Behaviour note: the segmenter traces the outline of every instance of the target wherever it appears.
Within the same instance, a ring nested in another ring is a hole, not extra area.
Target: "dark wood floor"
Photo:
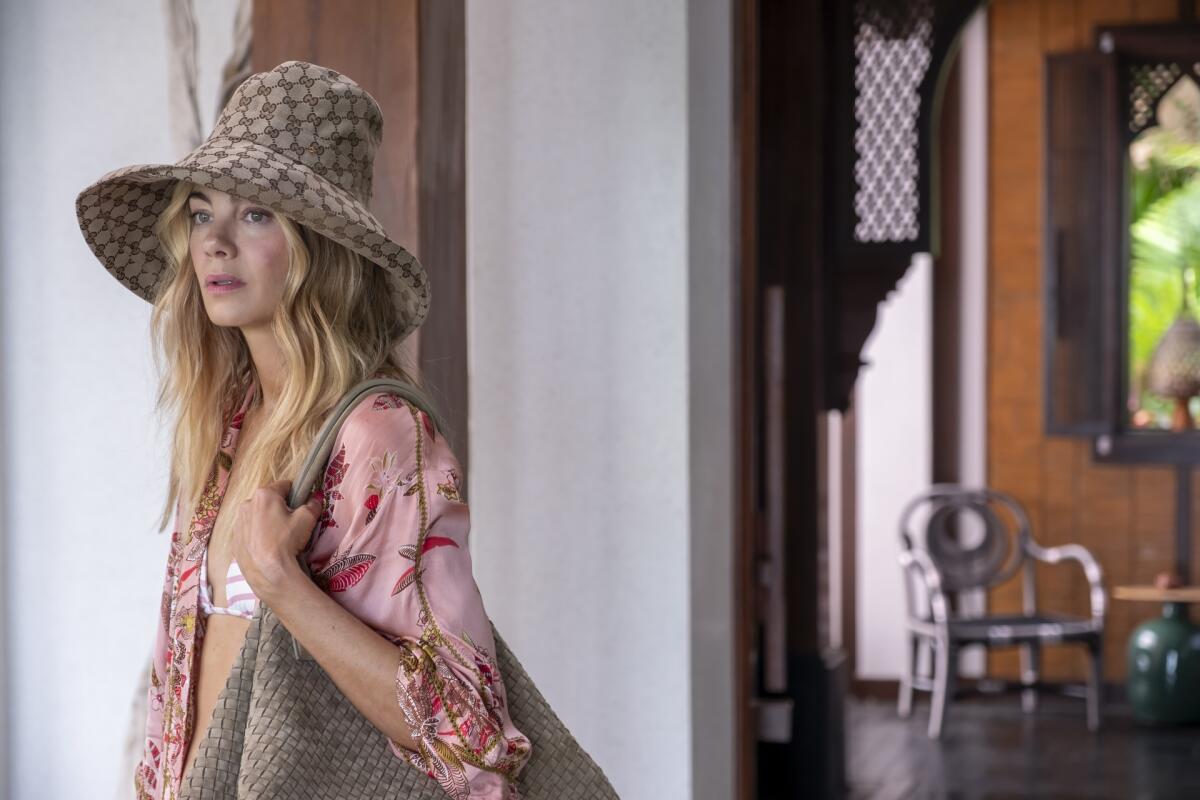
[[[1057,800],[1176,800],[1200,798],[1200,727],[1150,728],[1134,723],[1127,705],[1110,703],[1105,707],[1101,730],[1093,734],[1086,729],[1084,701],[1066,697],[1043,697],[1036,713],[1022,714],[1019,695],[963,697],[950,706],[941,742],[928,739],[925,732],[929,712],[928,695],[918,693],[913,715],[905,721],[896,716],[895,703],[878,700],[849,700],[847,708],[847,764],[848,796],[854,800],[890,800],[904,798],[950,798],[999,800],[1010,798],[1053,798]]]

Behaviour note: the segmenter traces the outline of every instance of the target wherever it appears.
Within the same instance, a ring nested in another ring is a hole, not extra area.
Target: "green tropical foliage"
[[[1144,369],[1159,340],[1185,307],[1194,313],[1200,309],[1200,299],[1197,295],[1200,261],[1200,146],[1194,124],[1185,124],[1182,130],[1162,127],[1145,132],[1138,143],[1148,155],[1139,166],[1129,162],[1131,235],[1129,363],[1133,406],[1152,413],[1157,426],[1168,427],[1172,401],[1150,393],[1143,385]],[[1200,109],[1188,108],[1184,117],[1187,123],[1200,122]],[[1200,410],[1200,400],[1194,399],[1194,413]]]

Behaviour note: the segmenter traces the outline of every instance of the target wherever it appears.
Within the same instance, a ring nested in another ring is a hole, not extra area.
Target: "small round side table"
[[[1135,716],[1140,722],[1178,724],[1200,722],[1200,628],[1189,620],[1188,605],[1200,602],[1200,586],[1187,586],[1170,589],[1161,589],[1151,585],[1114,587],[1112,594],[1113,599],[1163,603],[1163,616],[1144,621],[1132,631],[1127,648],[1129,701]]]

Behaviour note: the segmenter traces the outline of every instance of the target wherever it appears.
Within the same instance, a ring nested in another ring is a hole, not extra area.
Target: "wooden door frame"
[[[756,538],[759,525],[756,429],[757,389],[757,229],[756,174],[758,167],[758,0],[742,0],[734,6],[733,101],[735,112],[735,196],[733,204],[737,218],[733,229],[736,235],[738,312],[736,316],[737,358],[736,436],[738,525],[735,537],[734,616],[735,690],[737,800],[752,800],[756,797],[757,723],[750,700],[756,695],[756,677],[750,663],[757,620]]]
[[[813,797],[838,797],[842,791],[841,704],[844,659],[820,646],[817,566],[821,519],[817,489],[821,475],[819,427],[824,417],[834,322],[827,307],[830,285],[825,263],[827,242],[828,125],[832,55],[829,43],[829,9],[823,0],[743,0],[738,17],[739,65],[738,85],[740,226],[739,460],[738,651],[742,658],[738,683],[746,707],[739,708],[741,789],[744,797],[775,797],[797,792]],[[761,680],[749,663],[759,635],[759,558],[768,541],[764,535],[767,504],[765,451],[766,349],[769,335],[781,361],[774,390],[783,413],[773,421],[772,485],[780,486],[772,516],[781,525],[783,544],[778,556],[783,589],[786,689],[753,705]],[[782,727],[761,741],[755,708],[772,708],[770,717]],[[763,331],[768,293],[778,300],[773,331]]]

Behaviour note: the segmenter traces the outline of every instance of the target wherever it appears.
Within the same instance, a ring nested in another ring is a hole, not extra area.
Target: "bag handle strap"
[[[432,413],[426,406],[426,399],[410,384],[393,378],[380,377],[367,379],[355,385],[344,394],[319,430],[288,495],[287,502],[289,508],[294,510],[306,501],[326,470],[333,446],[344,422],[351,412],[364,397],[383,388],[400,395],[427,413]],[[314,660],[291,635],[295,657],[299,660]],[[299,559],[300,565],[306,574],[312,577],[307,558],[302,555]],[[304,550],[305,554],[313,544],[311,536]]]

